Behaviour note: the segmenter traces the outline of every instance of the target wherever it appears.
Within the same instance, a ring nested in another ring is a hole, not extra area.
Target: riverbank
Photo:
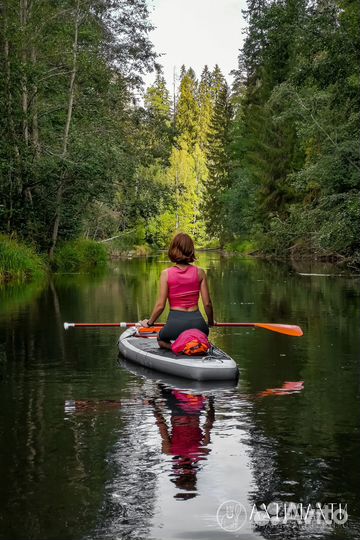
[[[44,279],[48,271],[48,267],[45,258],[36,252],[34,248],[4,235],[0,235],[0,284],[16,281],[18,282],[29,281]]]
[[[228,256],[235,255],[255,257],[262,259],[284,262],[288,261],[296,263],[300,261],[311,263],[330,263],[342,268],[347,268],[360,274],[360,251],[356,251],[351,254],[344,254],[316,247],[311,244],[304,241],[300,241],[289,247],[284,247],[280,245],[277,250],[271,248],[274,246],[267,246],[264,240],[258,244],[249,240],[235,240],[226,244],[221,252]]]
[[[197,253],[203,253],[211,251],[218,253],[225,257],[237,256],[242,257],[247,257],[272,261],[284,262],[288,262],[296,264],[303,262],[307,264],[328,263],[345,270],[351,270],[351,272],[360,273],[360,254],[356,253],[352,256],[347,257],[338,253],[321,250],[315,250],[304,244],[299,244],[283,251],[272,252],[259,248],[255,242],[248,240],[235,240],[220,247],[219,242],[212,242],[196,248]],[[109,243],[107,246],[108,255],[111,260],[138,258],[153,256],[162,253],[167,253],[167,249],[160,248],[146,244],[134,245],[130,243],[126,245]]]
[[[146,244],[133,245],[130,241],[126,245],[116,242],[104,243],[86,239],[79,239],[66,242],[58,247],[54,259],[50,261],[47,255],[38,253],[33,246],[30,246],[4,235],[0,235],[0,283],[27,282],[45,279],[50,273],[86,273],[104,270],[110,260],[138,258],[144,258],[168,251]],[[275,261],[296,263],[303,262],[308,264],[321,263],[330,263],[344,272],[360,273],[360,256],[358,252],[351,256],[347,257],[341,254],[312,250],[304,244],[295,246],[289,250],[281,251],[274,253],[259,249],[254,242],[247,240],[235,240],[220,248],[217,243],[212,242],[197,249],[198,252],[212,251],[221,253],[223,257],[240,256]]]
[[[102,269],[106,267],[109,256],[107,248],[102,244],[93,240],[83,239],[77,239],[65,243],[59,247],[55,254],[54,260],[50,262],[51,269],[61,273],[70,272],[77,272],[82,273]]]
[[[5,235],[0,235],[0,284],[27,282],[44,280],[51,272],[58,272],[62,273],[73,272],[88,272],[105,268],[109,258],[108,250],[102,245],[95,241],[83,239],[74,240],[60,245],[53,260],[50,260],[46,254],[39,253],[34,247],[14,239]]]

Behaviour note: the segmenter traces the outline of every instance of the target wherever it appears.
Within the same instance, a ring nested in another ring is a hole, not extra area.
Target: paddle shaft
[[[234,322],[230,323],[226,322],[217,322],[212,326],[221,327],[254,327],[263,328],[275,332],[293,336],[302,336],[303,333],[300,327],[295,325],[289,325],[274,323],[256,323],[240,322],[242,323]],[[69,323],[65,322],[64,325],[65,330],[71,327],[114,327],[127,328],[136,326],[138,323],[131,322],[109,323]],[[161,327],[165,326],[165,323],[157,323],[153,326]]]
[[[120,327],[127,328],[136,326],[139,323],[129,322],[121,322],[119,323],[64,323],[64,327],[66,324],[66,329],[70,327]],[[258,323],[214,323],[213,327],[214,326],[223,327],[254,327]],[[157,326],[161,327],[165,326],[165,323],[154,323],[153,326]]]

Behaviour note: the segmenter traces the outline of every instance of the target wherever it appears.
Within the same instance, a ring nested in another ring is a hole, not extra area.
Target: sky
[[[172,89],[174,68],[178,76],[182,64],[193,68],[199,78],[205,63],[212,69],[217,62],[227,80],[231,83],[232,78],[229,74],[231,70],[237,68],[237,57],[244,38],[243,31],[246,25],[241,10],[246,8],[246,0],[148,0],[151,21],[156,28],[149,36],[154,45],[156,52],[163,55],[158,60],[164,69],[164,73],[169,89]],[[146,85],[152,84],[154,78],[154,73],[146,77]]]

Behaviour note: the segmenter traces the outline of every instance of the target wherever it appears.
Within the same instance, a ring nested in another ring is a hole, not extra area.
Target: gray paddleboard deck
[[[149,338],[137,337],[133,328],[125,331],[119,338],[119,351],[126,358],[142,366],[161,372],[176,376],[199,381],[233,380],[238,377],[238,369],[234,360],[219,348],[213,347],[211,351],[204,356],[192,357],[183,354],[177,355],[168,350],[159,348],[156,338]]]

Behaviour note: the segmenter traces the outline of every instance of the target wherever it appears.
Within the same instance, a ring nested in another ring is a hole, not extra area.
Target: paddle
[[[251,327],[262,328],[271,331],[291,336],[302,336],[303,332],[300,326],[274,323],[226,323],[228,322],[220,323],[216,322],[213,326],[220,327]],[[65,322],[64,327],[65,331],[71,327],[78,327],[82,328],[87,327],[114,327],[127,328],[136,326],[138,323],[129,322],[111,323],[71,323]],[[166,323],[156,323],[156,327],[163,327]]]

